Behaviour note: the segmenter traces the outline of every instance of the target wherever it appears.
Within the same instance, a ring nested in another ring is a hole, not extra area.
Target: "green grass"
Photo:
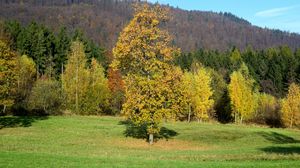
[[[266,128],[254,126],[213,124],[207,123],[189,123],[180,122],[163,124],[163,126],[170,130],[176,131],[177,135],[167,140],[163,139],[158,140],[153,146],[149,146],[146,140],[123,136],[126,126],[120,123],[123,118],[107,117],[59,116],[60,117],[37,118],[0,117],[0,167],[173,167],[288,167],[298,167],[300,164],[300,130]]]

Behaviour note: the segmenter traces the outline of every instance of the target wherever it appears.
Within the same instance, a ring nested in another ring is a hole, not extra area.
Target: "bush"
[[[61,113],[61,109],[63,104],[64,96],[59,82],[51,79],[43,79],[43,78],[37,80],[32,90],[27,103],[28,103],[28,108],[34,113],[40,114],[43,113],[52,115],[56,115]]]

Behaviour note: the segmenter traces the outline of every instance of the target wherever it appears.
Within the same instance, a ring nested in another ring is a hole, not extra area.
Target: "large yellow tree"
[[[285,125],[289,127],[292,127],[300,124],[300,88],[297,84],[293,83],[289,86],[288,94],[286,98],[282,100],[282,119]]]
[[[241,124],[242,123],[244,119],[248,119],[252,117],[257,107],[257,97],[254,88],[254,80],[250,78],[247,66],[243,63],[241,67],[238,71],[234,71],[230,76],[230,84],[228,85],[229,95],[231,101],[231,105],[233,110],[234,119],[237,124],[239,120]]]
[[[172,95],[169,94],[172,93],[171,82],[173,78],[168,76],[173,69],[171,65],[174,55],[179,54],[179,50],[171,45],[171,38],[167,31],[160,29],[160,25],[168,19],[168,11],[165,9],[158,6],[151,7],[151,6],[147,4],[137,5],[136,4],[134,17],[121,33],[116,45],[113,50],[114,60],[112,64],[112,68],[119,69],[124,76],[125,82],[125,96],[126,100],[123,106],[122,112],[133,122],[138,125],[146,124],[149,137],[149,143],[152,144],[154,135],[159,132],[161,122],[164,118],[168,118],[172,116]]]

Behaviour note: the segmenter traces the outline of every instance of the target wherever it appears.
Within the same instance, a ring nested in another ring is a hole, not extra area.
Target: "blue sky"
[[[300,0],[147,0],[153,2],[158,2],[164,4],[168,4],[172,6],[177,7],[188,10],[214,11],[215,12],[230,12],[234,14],[247,20],[253,24],[262,27],[266,27],[274,29],[278,29],[287,31],[300,33]]]

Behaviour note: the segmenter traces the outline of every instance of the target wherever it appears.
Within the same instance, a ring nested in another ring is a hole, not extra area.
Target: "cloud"
[[[264,17],[274,17],[282,15],[286,12],[297,7],[298,6],[288,6],[290,7],[275,8],[267,10],[257,12],[255,15],[255,16]]]

